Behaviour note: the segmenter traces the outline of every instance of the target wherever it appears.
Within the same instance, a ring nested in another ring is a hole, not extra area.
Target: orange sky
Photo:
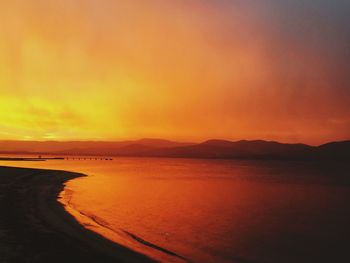
[[[303,142],[315,144],[327,141],[350,139],[350,81],[348,76],[350,32],[348,16],[345,11],[349,4],[342,0],[331,1],[315,0],[312,5],[305,0],[294,4],[285,0],[278,2],[270,0],[253,1],[203,0],[184,1],[138,0],[123,1],[111,0],[18,0],[0,1],[0,139],[53,140],[114,140],[147,137],[159,137],[177,140],[200,141],[208,138],[239,139],[271,139],[286,142]]]

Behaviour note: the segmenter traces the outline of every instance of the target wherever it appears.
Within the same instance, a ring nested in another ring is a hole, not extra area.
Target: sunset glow
[[[237,139],[267,139],[289,142],[322,143],[327,141],[347,139],[350,133],[350,102],[349,51],[350,36],[349,1],[277,1],[266,0],[258,1],[203,1],[195,0],[187,1],[135,0],[131,1],[51,0],[14,0],[0,2],[0,139],[33,140],[112,140],[151,137],[190,141],[200,141],[208,138]]]

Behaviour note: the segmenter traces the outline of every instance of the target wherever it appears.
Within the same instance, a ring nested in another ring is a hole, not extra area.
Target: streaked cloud
[[[161,137],[186,140],[199,140],[211,137],[232,139],[249,138],[259,138],[317,143],[329,140],[346,139],[350,131],[350,87],[350,78],[347,72],[349,67],[350,33],[349,2],[341,0],[292,1],[252,0],[240,1],[218,0],[167,1],[153,0],[148,1],[38,0],[15,0],[0,2],[0,122],[3,138],[8,138],[10,133],[15,139],[28,138],[46,139],[49,135],[61,140],[91,138],[116,139],[138,137]]]

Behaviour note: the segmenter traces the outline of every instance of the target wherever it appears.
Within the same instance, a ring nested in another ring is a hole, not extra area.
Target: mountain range
[[[0,141],[0,154],[45,154],[62,156],[67,155],[86,155],[109,156],[162,157],[187,158],[207,158],[230,159],[270,159],[315,160],[323,159],[340,160],[350,160],[350,141],[331,142],[318,146],[312,146],[304,144],[289,144],[272,141],[256,140],[242,140],[238,141],[218,140],[210,140],[200,143],[191,143],[177,142],[159,139],[142,139],[134,140],[113,142],[101,141],[71,141],[67,142],[51,141]]]

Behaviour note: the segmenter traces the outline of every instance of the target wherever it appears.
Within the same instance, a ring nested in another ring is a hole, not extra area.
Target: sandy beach
[[[85,228],[72,217],[57,200],[57,196],[63,190],[65,182],[71,179],[83,176],[82,174],[61,171],[20,168],[0,167],[0,205],[1,209],[0,224],[0,259],[1,263],[12,262],[152,262],[152,260],[144,256],[112,242]]]

